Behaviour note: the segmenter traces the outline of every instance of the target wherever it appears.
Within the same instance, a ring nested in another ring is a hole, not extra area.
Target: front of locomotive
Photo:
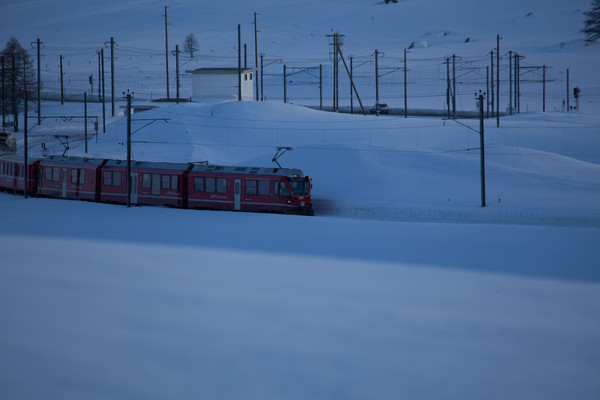
[[[307,215],[314,215],[312,204],[312,199],[311,195],[312,187],[312,181],[310,178],[300,171],[295,171],[288,177],[288,181],[290,192],[290,198],[288,202],[292,207],[288,213]]]

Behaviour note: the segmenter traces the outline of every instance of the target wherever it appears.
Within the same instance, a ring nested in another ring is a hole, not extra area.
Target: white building
[[[239,84],[238,79],[238,68],[196,68],[198,69],[185,71],[192,74],[192,97],[213,97],[238,99],[238,88]],[[257,69],[253,68],[241,68],[241,92],[242,100],[246,101],[250,101],[255,98],[254,93],[256,73]]]

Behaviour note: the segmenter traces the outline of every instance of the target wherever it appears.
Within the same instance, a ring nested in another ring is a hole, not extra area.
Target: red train
[[[312,215],[311,179],[298,169],[253,167],[221,166],[204,163],[173,163],[132,161],[131,166],[131,185],[130,204],[149,205],[162,205],[185,208],[288,213]],[[115,160],[60,156],[52,156],[48,158],[28,160],[28,191],[29,195],[127,204],[126,172],[126,161]],[[0,189],[15,192],[24,192],[23,156],[3,155],[0,159]]]

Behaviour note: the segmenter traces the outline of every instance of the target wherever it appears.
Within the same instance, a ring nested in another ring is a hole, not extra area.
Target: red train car
[[[176,207],[186,207],[185,196],[186,185],[184,183],[186,171],[190,168],[190,164],[133,161],[131,165],[131,204],[165,205]],[[110,160],[102,167],[102,181],[100,197],[101,201],[108,202],[127,203],[126,170],[126,161]]]
[[[23,193],[25,186],[24,171],[24,156],[6,155],[0,155],[0,189],[9,191]],[[28,193],[33,195],[37,194],[38,170],[40,160],[32,159],[28,161]]]
[[[301,171],[297,169],[225,166],[194,164],[187,175],[187,196],[189,208],[204,208],[243,211],[260,211],[307,214],[312,214],[311,185],[310,179]]]
[[[175,207],[243,211],[294,213],[312,215],[311,180],[299,169],[207,165],[203,163],[171,163],[134,161],[131,165],[131,204],[162,205]],[[32,195],[127,204],[126,162],[121,160],[108,160],[78,157],[53,156],[40,160],[32,160],[28,163],[29,173],[29,191]],[[24,188],[23,157],[3,154],[0,158],[0,189],[22,193]]]
[[[107,160],[100,159],[77,157],[52,156],[42,159],[39,166],[38,195],[59,198],[75,199],[99,201],[100,170]]]

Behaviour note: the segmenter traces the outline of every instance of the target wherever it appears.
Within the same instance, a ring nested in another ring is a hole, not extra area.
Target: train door
[[[67,196],[67,168],[62,168],[62,181],[61,196],[62,198],[66,198]]]
[[[132,175],[131,173],[131,200],[132,204],[138,204],[138,175],[137,173],[133,173]]]
[[[152,179],[151,177],[152,183],[152,195],[155,196],[159,196],[161,192],[161,175],[159,174],[152,174]]]
[[[234,210],[239,211],[241,208],[241,180],[239,179],[235,179],[234,184]]]

